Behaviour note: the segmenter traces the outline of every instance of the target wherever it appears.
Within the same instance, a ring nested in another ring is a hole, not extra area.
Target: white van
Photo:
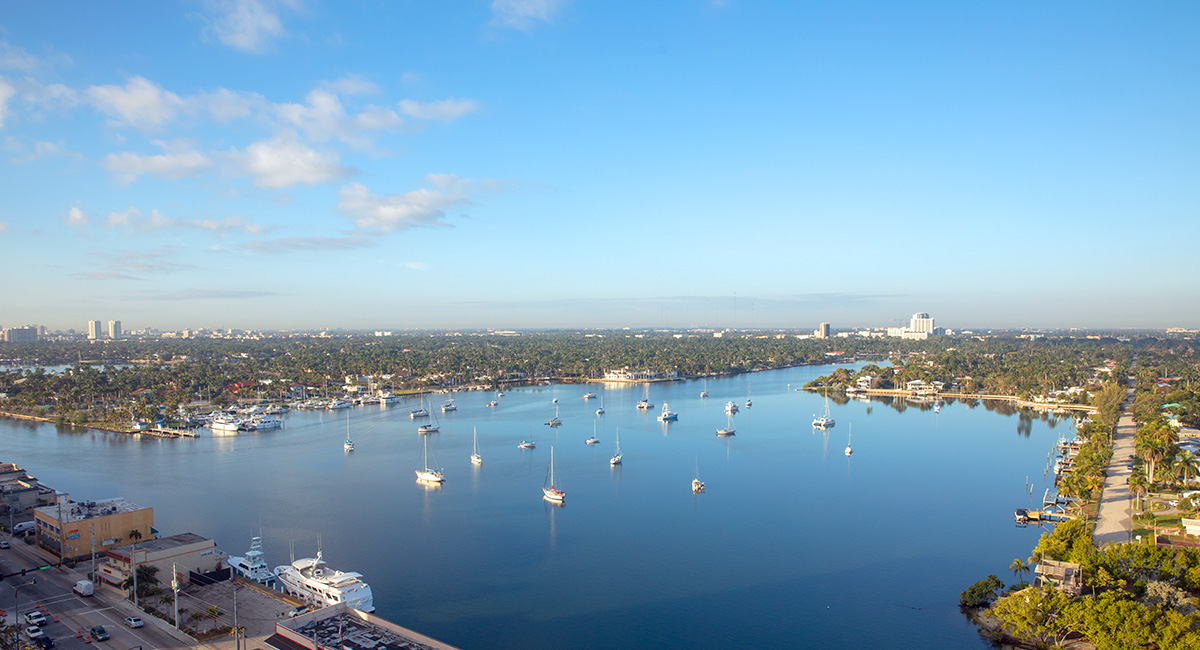
[[[92,596],[94,592],[94,584],[89,580],[78,580],[73,587],[73,591],[80,596],[87,597]]]
[[[28,521],[16,524],[13,526],[12,533],[14,536],[19,535],[23,535],[34,530],[37,524],[33,521]]]

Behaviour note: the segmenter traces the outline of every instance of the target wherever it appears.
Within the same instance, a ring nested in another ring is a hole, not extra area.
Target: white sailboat
[[[724,428],[719,428],[716,432],[716,436],[731,436],[736,434],[736,430],[733,425],[732,420],[732,412],[727,411],[727,426]]]
[[[691,484],[693,493],[700,493],[705,491],[706,487],[705,483],[699,479],[698,468],[698,456],[696,462],[695,476]]]
[[[593,436],[589,438],[584,443],[590,445],[598,444],[600,441],[596,434],[596,430],[595,432],[596,426],[594,421],[594,429]]]
[[[349,414],[347,411],[347,437],[344,443],[343,447],[345,452],[354,452],[354,444],[350,437],[350,429]]]
[[[439,483],[445,481],[442,468],[434,469],[429,467],[428,458],[428,438],[424,438],[423,464],[423,468],[419,470],[415,470],[417,480],[421,481]]]
[[[553,453],[553,445],[550,451],[550,456],[547,480],[543,487],[544,498],[553,502],[563,502],[565,498],[565,492],[557,487],[555,480]]]
[[[620,446],[619,439],[619,429],[618,427],[616,437],[616,449],[614,454],[610,460],[610,465],[614,466],[622,464],[623,456]]]
[[[707,398],[708,396],[707,385],[707,379],[705,379],[704,382],[704,387],[700,394],[701,399],[702,398]]]
[[[748,382],[748,398],[745,404],[746,407],[748,408],[752,407],[751,390],[749,380]]]
[[[649,400],[649,387],[647,384],[645,387],[645,393],[643,399],[638,402],[637,407],[638,410],[647,411],[655,406]]]
[[[600,398],[600,407],[595,411],[597,415],[604,415],[605,411],[603,404],[603,395],[601,395]]]
[[[852,425],[850,425],[850,430],[848,433],[848,443],[844,451],[846,456],[850,456],[853,452],[851,444],[852,430]]]
[[[530,426],[530,438],[526,440],[522,440],[518,445],[518,449],[531,449],[535,448],[535,443],[532,439],[532,430]]]
[[[473,426],[473,453],[471,456],[471,463],[478,465],[482,463],[482,458],[478,451],[477,431]]]
[[[419,434],[426,434],[435,433],[440,431],[440,424],[435,413],[431,413],[432,420],[431,421],[419,426],[418,431]]]
[[[561,426],[562,422],[559,415],[558,407],[556,403],[555,408],[555,416],[544,424],[553,428],[556,427]]]
[[[820,429],[824,430],[835,425],[834,419],[830,416],[828,398],[826,395],[825,400],[824,415],[819,417],[815,416],[812,424],[814,428]]]

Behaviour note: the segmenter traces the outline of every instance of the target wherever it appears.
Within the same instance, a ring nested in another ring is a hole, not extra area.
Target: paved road
[[[1094,543],[1098,546],[1106,544],[1130,542],[1132,537],[1132,510],[1131,493],[1128,486],[1128,479],[1131,474],[1125,468],[1134,452],[1136,427],[1132,415],[1126,414],[1120,417],[1116,431],[1113,456],[1106,473],[1106,478],[1101,497],[1097,521],[1093,534]],[[1131,409],[1134,397],[1133,387],[1135,379],[1130,376],[1127,397],[1124,407],[1127,411]]]

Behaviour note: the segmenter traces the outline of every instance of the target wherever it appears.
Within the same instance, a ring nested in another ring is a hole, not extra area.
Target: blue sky
[[[557,0],[430,1],[192,0],[109,4],[5,2],[0,21],[0,270],[5,276],[0,324],[83,329],[86,319],[121,319],[125,328],[744,327],[886,326],[924,310],[946,327],[1200,327],[1200,56],[1200,5],[1193,3],[964,3],[687,1],[646,3]]]

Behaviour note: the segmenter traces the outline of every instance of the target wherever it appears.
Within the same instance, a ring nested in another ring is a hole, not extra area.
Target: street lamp
[[[14,589],[14,625],[19,626],[20,622],[19,597],[19,591],[21,587],[28,586],[36,584],[37,579],[32,577],[29,581],[18,585]]]

